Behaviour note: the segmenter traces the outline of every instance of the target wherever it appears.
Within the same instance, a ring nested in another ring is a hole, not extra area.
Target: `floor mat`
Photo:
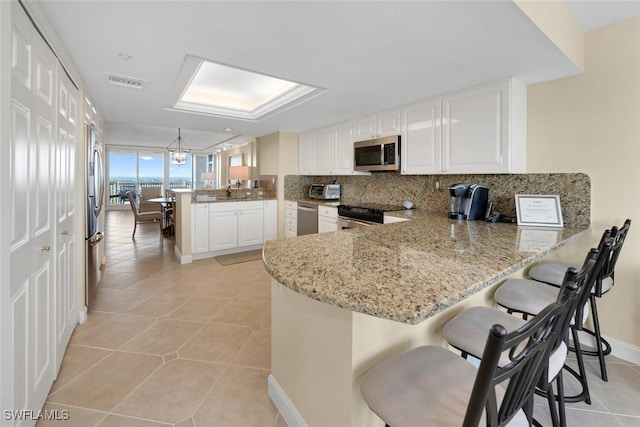
[[[258,260],[262,260],[262,249],[257,249],[259,250],[255,250],[219,256],[215,257],[217,262],[224,266],[229,265]]]

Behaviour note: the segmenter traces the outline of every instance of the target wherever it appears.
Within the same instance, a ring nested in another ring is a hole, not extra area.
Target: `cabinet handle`
[[[68,231],[66,230],[64,230],[60,233],[65,236],[68,235]]]
[[[41,250],[43,251],[47,251],[47,252],[51,250],[51,246],[50,245],[46,245],[42,247]]]

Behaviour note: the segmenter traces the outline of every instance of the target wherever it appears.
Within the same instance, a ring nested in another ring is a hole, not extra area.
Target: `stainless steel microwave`
[[[395,171],[400,169],[400,135],[386,137],[363,141],[354,142],[354,171]]]

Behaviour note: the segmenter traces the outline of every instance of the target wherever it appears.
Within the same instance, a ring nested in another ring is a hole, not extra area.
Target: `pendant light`
[[[170,154],[170,162],[175,165],[180,166],[186,164],[186,160],[191,150],[181,137],[181,131],[179,127],[178,132],[178,136],[167,148]]]

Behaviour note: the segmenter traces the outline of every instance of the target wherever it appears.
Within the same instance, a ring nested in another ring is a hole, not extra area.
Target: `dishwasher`
[[[298,236],[310,234],[314,234],[318,232],[318,209],[317,205],[312,203],[298,202],[297,205],[297,234]]]

